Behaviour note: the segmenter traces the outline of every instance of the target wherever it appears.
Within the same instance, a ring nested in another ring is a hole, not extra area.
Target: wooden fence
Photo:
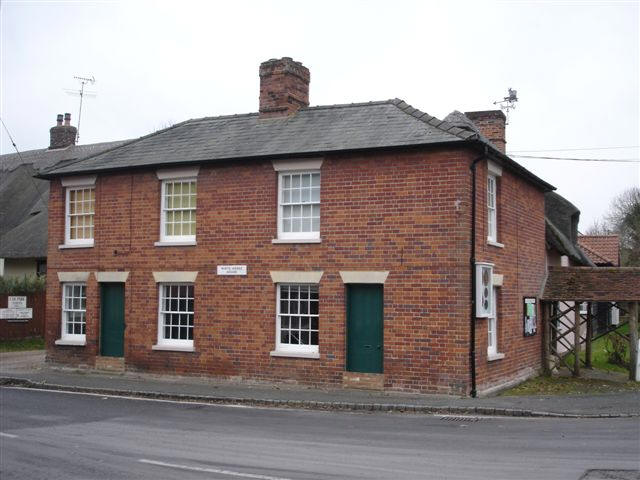
[[[26,307],[32,309],[32,318],[26,319],[0,319],[0,341],[29,338],[32,337],[44,337],[44,332],[46,305],[46,292],[42,291],[25,295],[27,303]],[[4,294],[0,294],[0,308],[8,308],[8,295]]]

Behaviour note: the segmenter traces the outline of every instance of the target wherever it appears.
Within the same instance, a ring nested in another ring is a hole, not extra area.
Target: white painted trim
[[[94,243],[92,240],[90,243],[74,244],[63,244],[58,246],[59,250],[68,249],[86,248],[90,248],[94,247]]]
[[[194,283],[198,274],[198,271],[181,271],[173,272],[164,271],[160,272],[152,272],[156,283]]]
[[[307,158],[309,159],[300,158],[298,159],[292,159],[272,160],[272,164],[275,171],[279,172],[284,171],[311,170],[320,170],[323,162],[324,158]]]
[[[487,243],[488,245],[500,248],[504,248],[504,244],[491,240],[489,236],[487,239]]]
[[[317,359],[321,358],[319,352],[303,352],[287,351],[275,350],[270,352],[270,356],[275,357],[291,357],[298,358]]]
[[[487,359],[489,362],[500,360],[505,358],[505,354],[503,353],[497,353],[493,354],[488,354]]]
[[[339,273],[342,279],[343,283],[348,284],[348,283],[365,284],[384,284],[389,274],[389,271],[340,271]]]
[[[323,274],[323,271],[270,271],[270,273],[273,283],[301,283],[318,284]]]
[[[88,175],[86,176],[81,176],[65,177],[61,179],[61,183],[63,187],[71,187],[94,186],[98,175]]]
[[[195,352],[195,347],[191,346],[167,345],[157,344],[152,346],[152,350],[159,351],[166,351],[187,352]]]
[[[504,275],[502,274],[494,274],[492,275],[493,285],[495,287],[502,287],[503,285]]]
[[[487,164],[487,166],[489,174],[492,174],[496,176],[502,176],[502,167],[493,162],[489,160]]]
[[[57,272],[59,282],[86,282],[89,278],[90,272]]]
[[[305,243],[310,244],[317,244],[321,243],[321,239],[319,238],[309,238],[305,239],[272,239],[272,244],[301,244]]]
[[[59,339],[55,340],[55,345],[72,346],[86,346],[86,339],[84,340],[74,340]]]
[[[154,243],[154,246],[159,247],[183,246],[196,246],[198,242],[194,241],[174,241],[176,242],[168,241],[158,241]]]
[[[200,166],[196,166],[194,167],[186,167],[166,169],[160,169],[156,171],[157,178],[160,180],[173,179],[194,178],[198,175]]]
[[[106,271],[104,272],[94,272],[95,277],[98,282],[108,283],[109,282],[121,282],[123,283],[127,281],[130,272],[112,271]]]

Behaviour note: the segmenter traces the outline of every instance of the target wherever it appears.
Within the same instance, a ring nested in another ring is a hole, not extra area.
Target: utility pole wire
[[[540,156],[520,155],[516,155],[512,154],[508,155],[515,158],[538,159],[554,160],[567,161],[576,161],[599,162],[624,163],[640,163],[640,159],[637,158],[633,159],[609,159],[587,158],[578,158],[560,157]]]
[[[536,153],[553,152],[576,151],[604,150],[623,149],[635,149],[640,148],[640,146],[612,146],[608,147],[603,147],[581,148],[551,149],[529,150],[509,150],[508,154],[515,153]]]
[[[7,127],[0,116],[0,121],[11,142],[17,153],[20,160],[20,165],[24,165],[25,163],[21,154]],[[41,192],[32,175],[28,175],[29,178],[40,198],[46,206],[48,203],[48,199],[43,196],[43,192]]]

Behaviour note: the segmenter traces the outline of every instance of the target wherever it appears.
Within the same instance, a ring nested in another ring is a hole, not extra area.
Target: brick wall
[[[92,274],[87,285],[87,347],[60,347],[53,344],[60,331],[60,286],[57,271],[131,271],[125,287],[125,359],[127,368],[169,374],[189,374],[321,385],[341,385],[345,362],[345,286],[339,277],[339,270],[390,270],[384,289],[384,358],[385,388],[400,390],[465,394],[469,389],[469,293],[470,163],[473,153],[461,151],[425,150],[414,152],[328,155],[322,166],[321,244],[271,244],[276,233],[277,175],[269,161],[201,166],[198,178],[197,247],[153,247],[159,236],[160,183],[154,170],[123,174],[99,175],[96,185],[95,248],[58,250],[64,238],[63,190],[57,180],[51,183],[50,201],[47,320],[48,357],[50,361],[92,365],[99,346],[98,286]],[[324,270],[320,285],[320,359],[270,357],[275,345],[275,286],[270,279],[269,270]],[[503,231],[514,230],[505,240],[505,251],[486,254],[489,261],[496,257],[497,273],[505,273],[505,286],[517,278],[522,285],[504,295],[505,315],[514,315],[521,302],[520,294],[539,279],[539,270],[527,274],[525,266],[540,257],[544,263],[543,197],[522,182],[504,189],[504,199],[517,198],[519,203],[503,211]],[[157,289],[151,271],[199,271],[195,286],[194,353],[153,351],[157,336]],[[527,350],[524,365],[534,365],[532,352],[540,345],[538,336],[508,348],[504,363],[480,370],[484,382],[518,371],[521,356],[514,354],[521,343]],[[248,276],[216,276],[218,264],[247,264]],[[482,320],[479,324],[479,360],[482,364]],[[506,259],[520,250],[519,260]],[[479,219],[479,237],[486,234]],[[528,211],[534,220],[524,223]],[[513,340],[506,332],[501,341]],[[505,173],[505,185],[512,180]]]
[[[489,361],[487,357],[487,319],[476,319],[477,386],[480,391],[529,375],[541,367],[542,332],[539,303],[546,268],[545,245],[544,197],[541,191],[503,168],[502,177],[498,177],[498,242],[504,244],[504,249],[487,244],[487,204],[486,197],[487,171],[486,162],[478,166],[476,258],[480,261],[494,263],[494,274],[504,274],[503,286],[498,289],[498,351],[506,356],[500,360]],[[525,296],[538,298],[538,334],[528,337],[523,337],[523,300]]]

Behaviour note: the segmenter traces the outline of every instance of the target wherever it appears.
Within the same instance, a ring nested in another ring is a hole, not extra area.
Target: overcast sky
[[[82,115],[80,144],[137,137],[189,118],[258,111],[259,62],[286,55],[304,63],[311,71],[311,105],[359,102],[399,97],[415,107],[441,118],[456,109],[462,111],[494,109],[493,102],[507,95],[508,86],[518,90],[519,100],[507,128],[507,151],[620,147],[636,148],[539,152],[532,155],[596,158],[636,159],[640,158],[639,1],[568,2],[410,1],[206,1],[41,2],[4,0],[0,7],[1,115],[21,151],[47,147],[57,113],[70,112],[76,125],[79,100],[64,91],[80,87],[73,75],[94,76],[96,97],[85,99]],[[627,188],[640,185],[640,163],[614,163],[517,160],[551,184],[582,211],[582,231],[606,212],[612,198]],[[3,129],[0,150],[7,153],[14,151]]]

